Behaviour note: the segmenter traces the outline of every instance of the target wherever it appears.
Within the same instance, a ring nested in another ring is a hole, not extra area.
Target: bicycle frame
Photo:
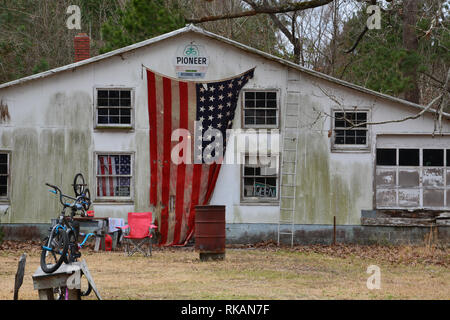
[[[63,206],[60,216],[57,223],[52,229],[46,246],[42,246],[43,250],[52,251],[50,245],[52,241],[52,236],[56,228],[56,234],[59,228],[63,229],[67,233],[69,228],[71,230],[76,234],[77,239],[78,237],[75,231],[76,231],[72,226],[70,221],[67,221],[67,217],[65,212],[67,208],[71,208],[71,212],[70,219],[72,220],[75,215],[77,210],[81,210],[83,209],[81,205],[78,205],[78,203],[82,197],[80,195],[76,198],[71,197],[63,194],[59,188],[50,184],[46,184],[55,190],[48,190],[55,194],[60,193],[60,201]],[[85,243],[89,237],[95,234],[91,233],[87,235],[83,241],[82,245],[78,245],[80,249]],[[73,204],[63,202],[63,198],[68,198],[66,199],[75,200]]]

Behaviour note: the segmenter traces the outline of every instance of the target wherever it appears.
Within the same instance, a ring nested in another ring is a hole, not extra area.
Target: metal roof
[[[423,106],[408,101],[375,91],[366,88],[352,83],[335,78],[317,71],[306,68],[294,63],[240,43],[224,37],[205,30],[190,24],[183,28],[140,42],[103,54],[91,58],[43,72],[5,83],[0,85],[0,89],[22,84],[26,82],[43,78],[65,71],[73,70],[82,66],[86,65],[141,48],[184,33],[192,32],[203,35],[207,37],[215,39],[239,48],[247,52],[255,54],[287,66],[318,78],[326,80],[349,88],[385,99],[408,106],[423,110]],[[450,118],[450,113],[442,113],[446,118]],[[429,111],[434,112],[431,108]]]

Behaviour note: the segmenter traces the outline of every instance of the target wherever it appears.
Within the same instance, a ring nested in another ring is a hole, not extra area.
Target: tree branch
[[[249,16],[253,16],[259,14],[270,14],[283,13],[295,11],[300,11],[312,8],[323,6],[330,3],[335,0],[308,0],[310,1],[296,2],[289,2],[275,6],[262,5],[258,6],[252,6],[253,10],[244,11],[235,13],[213,16],[198,18],[185,18],[186,22],[195,24],[200,23],[214,21],[244,17]]]
[[[362,31],[356,40],[354,44],[350,49],[345,51],[346,54],[353,52],[368,30],[369,30],[367,26],[366,25],[363,31]]]

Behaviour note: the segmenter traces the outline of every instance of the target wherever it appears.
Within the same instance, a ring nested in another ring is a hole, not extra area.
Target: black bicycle
[[[47,273],[53,273],[60,267],[62,263],[71,263],[76,261],[81,255],[79,250],[89,237],[95,235],[92,233],[87,234],[82,244],[78,244],[79,227],[79,223],[72,218],[79,212],[81,216],[85,216],[91,204],[90,196],[90,192],[85,183],[83,175],[80,173],[75,176],[73,187],[75,194],[75,198],[64,194],[57,186],[46,183],[46,185],[54,189],[49,191],[59,196],[63,208],[57,222],[50,229],[49,235],[43,241],[40,263],[42,270]],[[66,216],[66,209],[70,209],[70,216]]]

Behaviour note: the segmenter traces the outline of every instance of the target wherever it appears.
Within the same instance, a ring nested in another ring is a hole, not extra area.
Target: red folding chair
[[[152,240],[154,233],[154,229],[158,228],[153,223],[152,216],[152,212],[129,212],[127,225],[118,228],[122,229],[124,236],[125,252],[130,256],[138,251],[147,256],[151,256],[152,252]],[[146,250],[142,247],[148,242],[148,249]]]

